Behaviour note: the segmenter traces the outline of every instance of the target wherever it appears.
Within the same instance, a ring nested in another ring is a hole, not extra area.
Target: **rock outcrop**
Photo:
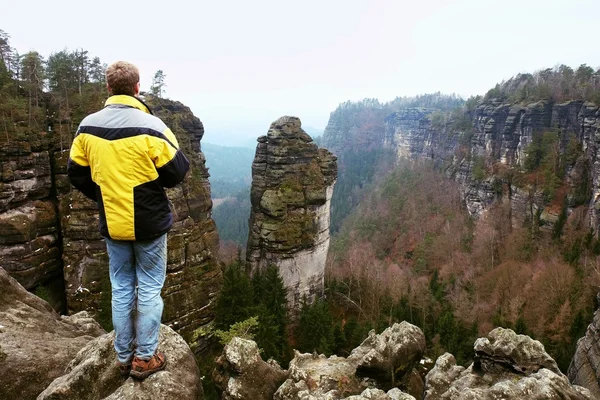
[[[395,386],[399,386],[417,397],[422,390],[422,382],[416,385],[417,389],[413,391],[415,387],[410,378],[414,376],[411,372],[423,357],[426,347],[425,336],[419,328],[407,322],[403,321],[388,328],[378,335],[373,330],[359,347],[355,348],[348,357],[348,361],[354,365],[359,376],[371,378],[377,382],[378,387],[388,390]]]
[[[595,399],[588,390],[582,387],[571,385],[567,377],[560,372],[554,360],[546,353],[542,344],[524,335],[517,335],[510,329],[496,328],[485,338],[479,338],[475,343],[475,358],[473,364],[467,368],[457,366],[453,356],[447,353],[438,358],[434,368],[427,374],[426,383],[425,399],[473,399],[482,400],[503,399],[507,400],[528,399],[536,400],[549,399]]]
[[[473,363],[467,368],[457,365],[454,357],[449,352],[438,358],[434,367],[427,375],[425,385],[409,394],[403,385],[415,365],[421,361],[425,344],[423,333],[413,325],[404,322],[388,328],[381,334],[370,333],[369,337],[346,358],[334,356],[295,353],[287,371],[282,370],[277,364],[261,360],[256,344],[252,341],[236,338],[227,345],[213,374],[216,382],[223,389],[223,399],[306,400],[355,400],[370,399],[385,400],[436,399],[505,400],[550,400],[555,399],[588,400],[599,398],[585,388],[571,384],[565,375],[560,372],[555,361],[547,354],[542,344],[524,335],[518,335],[510,329],[496,328],[485,337],[477,339],[474,346],[475,357]],[[398,375],[396,382],[392,387],[381,378],[382,374],[391,376],[392,370]],[[376,372],[369,375],[365,371]]]
[[[272,123],[267,135],[259,138],[255,157],[252,168],[252,176],[250,229],[247,250],[247,260],[253,270],[261,270],[272,264],[277,265],[288,291],[289,307],[297,306],[305,295],[310,300],[322,293],[326,257],[329,245],[330,202],[337,173],[336,157],[325,149],[320,149],[302,129],[299,118],[285,116]]]
[[[222,390],[222,400],[243,400],[247,399],[260,400],[272,400],[274,394],[286,378],[287,374],[280,366],[273,362],[266,362],[262,360],[257,344],[253,341],[235,337],[225,347],[222,355],[216,360],[216,367],[213,373],[213,381]]]
[[[404,379],[423,356],[425,340],[422,332],[413,325],[403,322],[386,329],[380,336],[371,331],[367,339],[346,358],[334,356],[328,357],[323,355],[295,353],[287,371],[283,370],[273,361],[266,362],[261,359],[257,346],[253,341],[235,338],[226,346],[213,373],[213,379],[223,392],[223,399],[305,400],[376,399],[386,400],[393,399],[409,400],[415,398],[394,386],[402,386]],[[389,381],[393,380],[390,371],[395,371],[396,385],[390,385]],[[421,398],[422,388],[415,396]],[[381,384],[380,388],[372,387]]]
[[[108,261],[105,244],[98,230],[98,207],[70,185],[66,172],[68,149],[47,139],[49,135],[31,135],[31,142],[12,142],[0,148],[0,257],[6,270],[26,288],[49,298],[56,309],[70,313],[89,311],[95,313],[101,321],[110,322],[110,285],[108,277]],[[173,205],[175,222],[168,236],[168,272],[163,294],[165,302],[163,320],[186,338],[198,353],[207,346],[199,330],[213,319],[213,301],[218,291],[221,275],[216,259],[218,248],[218,236],[211,214],[212,205],[207,171],[200,145],[204,130],[202,123],[189,109],[180,103],[148,96],[147,101],[156,113],[174,132],[181,147],[191,162],[190,172],[182,185],[167,191]]]
[[[104,330],[87,313],[83,312],[67,317],[60,317],[48,303],[28,292],[2,268],[0,268],[0,366],[0,399],[35,399],[52,381],[63,373],[65,368],[74,356],[89,342],[95,337],[104,334]]]
[[[183,338],[167,326],[161,325],[159,340],[159,349],[164,352],[167,359],[166,368],[141,381],[128,377],[122,378],[116,365],[116,354],[114,348],[114,332],[99,337],[89,342],[68,365],[64,375],[57,378],[39,395],[38,400],[121,400],[148,399],[183,400],[200,400],[204,398],[200,376],[193,353]]]
[[[569,379],[572,383],[589,389],[594,398],[600,398],[600,385],[598,376],[600,376],[600,310],[597,310],[594,315],[593,321],[588,327],[585,336],[578,341],[576,350],[568,370],[568,375]]]
[[[0,148],[0,258],[4,269],[29,291],[38,288],[57,294],[48,299],[57,310],[65,309],[62,271],[60,234],[51,167],[53,152],[52,144],[33,135],[29,142],[13,142],[5,144]]]

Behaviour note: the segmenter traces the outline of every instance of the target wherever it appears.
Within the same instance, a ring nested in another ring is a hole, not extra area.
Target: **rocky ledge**
[[[517,334],[509,329],[497,328],[490,332],[487,337],[479,338],[474,345],[474,362],[467,368],[457,365],[454,357],[447,353],[438,358],[433,369],[427,375],[424,383],[417,371],[417,367],[422,359],[425,346],[425,339],[420,329],[406,322],[394,325],[378,335],[371,331],[367,339],[346,358],[334,356],[296,353],[286,371],[272,361],[262,361],[257,345],[252,341],[236,338],[227,345],[213,374],[215,381],[223,392],[223,399],[286,400],[356,400],[371,399],[384,400],[433,399],[508,400],[550,400],[554,399],[589,400],[596,398],[588,389],[569,383],[567,377],[560,372],[555,362],[546,352],[541,343],[526,336]]]
[[[164,352],[167,359],[167,365],[165,369],[154,374],[142,381],[136,380],[130,377],[122,378],[116,364],[116,353],[114,349],[114,332],[98,337],[87,344],[68,365],[64,375],[56,379],[39,395],[38,400],[124,400],[147,399],[184,400],[200,400],[204,398],[199,371],[193,354],[189,347],[183,339],[169,327],[162,325],[160,330],[159,343],[159,349]]]
[[[95,337],[106,333],[85,311],[68,317],[60,317],[48,303],[25,290],[15,279],[11,278],[4,269],[0,267],[0,371],[0,399],[35,399],[50,383],[64,372],[66,366],[82,347]]]

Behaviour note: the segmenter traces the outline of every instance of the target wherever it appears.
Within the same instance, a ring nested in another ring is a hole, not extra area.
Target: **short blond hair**
[[[117,61],[109,66],[106,70],[106,81],[110,91],[114,95],[130,95],[132,96],[136,94],[136,86],[140,79],[138,67],[126,61]]]

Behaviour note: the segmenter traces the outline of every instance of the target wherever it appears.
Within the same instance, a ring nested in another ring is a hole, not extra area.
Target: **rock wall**
[[[106,326],[110,320],[110,283],[108,277],[108,261],[105,244],[98,231],[98,216],[96,204],[90,201],[70,185],[66,172],[68,149],[61,149],[43,136],[32,135],[32,143],[14,142],[0,148],[1,173],[0,178],[0,255],[4,268],[29,290],[44,286],[44,293],[56,294],[64,301],[56,307],[72,313],[84,310],[95,312]],[[163,295],[165,302],[163,321],[187,339],[195,351],[201,351],[207,344],[198,334],[198,330],[213,320],[213,302],[218,292],[221,276],[216,258],[219,244],[215,225],[211,218],[212,205],[208,175],[200,145],[204,130],[202,123],[181,103],[149,96],[146,100],[157,115],[172,129],[191,164],[190,172],[182,184],[167,191],[174,208],[174,225],[168,236],[168,269]]]
[[[568,375],[569,379],[572,383],[588,388],[595,398],[600,398],[600,385],[598,377],[600,374],[600,310],[596,310],[592,323],[588,326],[585,336],[578,341],[576,350],[568,370]]]
[[[600,162],[596,158],[600,142],[600,115],[598,106],[590,102],[577,101],[555,104],[548,101],[539,101],[528,105],[508,104],[495,100],[482,103],[474,110],[460,117],[466,119],[466,124],[457,124],[456,116],[439,122],[433,121],[433,109],[406,109],[392,114],[386,118],[383,146],[395,150],[400,158],[427,159],[444,168],[449,176],[461,183],[464,198],[469,212],[475,216],[480,216],[487,207],[504,196],[510,201],[514,224],[520,224],[539,210],[542,219],[552,224],[557,218],[561,208],[547,208],[540,188],[536,189],[530,184],[517,183],[490,170],[502,166],[523,166],[527,147],[533,142],[535,134],[550,132],[555,134],[562,153],[566,152],[571,138],[576,138],[582,146],[582,155],[566,170],[567,196],[567,205],[570,209],[582,203],[576,193],[582,186],[591,185],[590,226],[598,231],[600,220],[598,213],[600,206]],[[503,192],[502,184],[508,187],[508,193]]]
[[[30,291],[43,287],[52,292],[58,293],[63,292],[60,231],[58,223],[58,212],[54,194],[51,161],[53,156],[52,143],[32,134],[32,140],[28,142],[14,142],[3,144],[0,149],[0,265],[7,271],[22,285]],[[56,295],[51,299],[54,307],[58,309],[64,309],[64,295]]]
[[[285,116],[272,123],[267,135],[259,138],[255,157],[252,168],[251,211],[247,252],[247,260],[252,270],[265,269],[270,263],[278,266],[285,285],[288,289],[288,300],[290,308],[298,305],[304,295],[311,299],[322,294],[325,263],[329,244],[330,202],[337,173],[336,157],[324,149],[320,149],[302,129],[299,118]]]

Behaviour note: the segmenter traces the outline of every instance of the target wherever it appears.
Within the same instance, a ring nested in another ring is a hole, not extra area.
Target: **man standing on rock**
[[[112,290],[112,319],[115,331],[115,347],[121,374],[143,379],[166,366],[166,359],[163,353],[157,351],[160,324],[163,308],[161,292],[165,279],[167,260],[167,233],[174,221],[164,188],[173,187],[182,182],[189,168],[189,162],[181,151],[174,135],[160,119],[154,116],[148,106],[138,98],[140,88],[138,68],[128,62],[120,61],[109,66],[106,71],[106,82],[110,95],[103,109],[84,118],[79,127],[71,148],[68,163],[68,175],[72,184],[89,198],[97,202],[99,210],[99,228],[106,241]]]

